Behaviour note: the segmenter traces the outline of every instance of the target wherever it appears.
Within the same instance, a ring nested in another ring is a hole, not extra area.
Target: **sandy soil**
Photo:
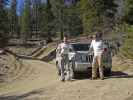
[[[70,82],[60,82],[58,77],[56,73],[56,69],[54,65],[48,64],[47,63],[35,60],[22,60],[23,64],[29,69],[24,70],[20,70],[21,74],[21,78],[20,76],[19,79],[15,80],[12,82],[0,84],[0,100],[133,100],[133,70],[129,68],[124,71],[119,69],[115,69],[110,77],[106,77],[106,79],[104,80],[93,80],[93,81],[88,78],[88,76],[81,76],[79,75],[81,77]]]

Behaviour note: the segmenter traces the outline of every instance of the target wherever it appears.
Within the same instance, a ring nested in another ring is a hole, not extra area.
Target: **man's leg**
[[[104,77],[104,71],[102,63],[102,55],[99,55],[98,57],[98,61],[99,71],[100,79],[102,79],[103,81]]]
[[[71,80],[71,74],[70,69],[68,56],[65,57],[65,62],[66,74],[66,80]]]
[[[97,60],[97,56],[94,56],[92,64],[92,79],[96,79],[97,77],[97,69],[96,64]]]
[[[70,79],[73,79],[74,77],[74,70],[73,65],[73,61],[71,62],[69,62],[70,75]]]
[[[60,64],[61,64],[60,68],[61,72],[61,75],[60,80],[63,81],[65,80],[65,72],[64,63],[64,59],[62,57]]]

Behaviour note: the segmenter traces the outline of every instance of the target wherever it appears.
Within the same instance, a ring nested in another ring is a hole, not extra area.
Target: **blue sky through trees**
[[[24,7],[24,0],[17,0],[17,15],[21,15]]]
[[[25,0],[17,0],[17,12],[16,10],[17,15],[21,16],[19,15],[21,15],[23,11],[24,5]],[[68,5],[72,4],[73,1],[76,1],[74,0],[64,0],[65,4]],[[46,0],[41,0],[42,3],[46,3],[48,1]],[[39,0],[31,0],[33,4],[34,3],[38,1]],[[9,8],[11,4],[11,2],[12,0],[9,0],[10,2],[8,6]]]

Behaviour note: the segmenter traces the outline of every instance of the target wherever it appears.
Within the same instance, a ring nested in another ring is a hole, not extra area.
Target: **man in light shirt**
[[[61,72],[61,76],[60,80],[62,81],[66,81],[64,80],[67,78],[67,80],[70,80],[70,74],[69,61],[68,55],[69,51],[69,44],[67,40],[67,36],[64,36],[63,42],[58,45],[56,52],[59,52],[60,56],[60,60],[59,64]],[[65,71],[66,73],[66,74],[65,76]],[[68,77],[64,77],[66,76],[67,76]]]
[[[97,63],[98,66],[100,78],[102,81],[104,78],[104,76],[102,62],[102,57],[104,50],[104,45],[102,39],[102,33],[97,33],[96,36],[96,38],[93,38],[93,39],[90,46],[90,50],[94,49],[93,50],[94,52],[94,56],[92,66],[92,80],[96,79],[97,77],[97,67],[95,66]]]

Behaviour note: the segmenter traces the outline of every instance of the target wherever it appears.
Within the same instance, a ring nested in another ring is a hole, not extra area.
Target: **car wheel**
[[[111,68],[106,68],[104,71],[105,75],[110,76],[112,71],[111,72]]]

